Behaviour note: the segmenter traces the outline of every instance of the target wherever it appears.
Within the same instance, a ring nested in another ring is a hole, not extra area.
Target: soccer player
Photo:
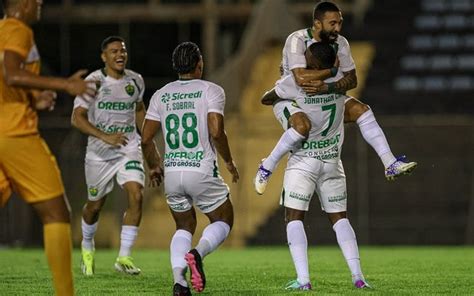
[[[89,136],[85,161],[85,173],[88,192],[88,199],[83,209],[82,224],[82,253],[81,268],[84,275],[93,276],[95,267],[94,256],[94,236],[97,230],[99,216],[108,194],[113,190],[115,177],[118,184],[127,192],[128,206],[123,217],[120,250],[114,266],[117,271],[132,275],[138,275],[141,271],[135,264],[131,255],[131,249],[137,237],[142,211],[143,189],[145,177],[140,143],[141,139],[137,131],[137,126],[141,129],[145,115],[145,109],[143,101],[143,97],[145,86],[141,75],[126,68],[127,58],[127,51],[123,37],[111,36],[102,41],[101,48],[101,57],[105,67],[91,73],[85,80],[96,81],[97,93],[94,100],[88,101],[76,96],[72,118],[72,125]]]
[[[53,110],[57,91],[63,91],[73,95],[93,95],[95,90],[80,78],[85,74],[85,70],[78,71],[68,79],[53,77],[39,76],[40,57],[30,25],[40,20],[42,0],[3,0],[3,6],[5,17],[0,23],[0,206],[4,206],[11,195],[13,187],[17,194],[34,208],[43,224],[45,252],[52,275],[56,295],[74,295],[71,265],[71,247],[70,212],[58,166],[54,157],[46,144],[39,134],[37,110]]]
[[[202,261],[206,255],[214,251],[228,236],[233,224],[233,208],[229,196],[229,189],[219,174],[216,151],[222,157],[234,183],[238,181],[239,174],[233,160],[224,127],[224,113],[225,97],[224,90],[216,84],[201,79],[204,65],[201,53],[197,45],[191,42],[184,42],[177,46],[172,54],[173,68],[178,74],[179,80],[167,84],[153,95],[147,112],[142,135],[142,145],[146,161],[150,168],[152,182],[161,180],[161,160],[153,144],[153,137],[161,127],[165,142],[164,169],[164,186],[166,198],[176,225],[176,231],[171,241],[170,248],[171,263],[174,280],[173,295],[191,295],[185,277],[187,264],[190,270],[192,287],[198,292],[204,291],[206,281]],[[192,237],[196,227],[196,215],[193,204],[210,219],[210,224],[205,228],[197,246],[191,250]]]
[[[285,99],[296,98],[294,105],[303,110],[310,120],[311,128],[307,138],[299,149],[295,149],[289,158],[284,178],[281,203],[285,208],[285,216],[287,224],[287,239],[297,274],[297,279],[289,282],[285,288],[289,290],[311,290],[311,286],[308,267],[307,248],[307,241],[303,223],[305,213],[308,209],[312,196],[316,192],[319,197],[322,209],[327,213],[336,234],[337,240],[351,272],[353,285],[357,288],[368,288],[369,286],[365,280],[360,265],[360,261],[356,237],[346,213],[347,203],[346,180],[340,156],[344,135],[344,103],[347,96],[340,94],[332,93],[310,96],[306,95],[296,84],[294,78],[288,75],[278,81],[274,90],[266,95],[267,99],[271,96]],[[311,44],[306,52],[306,58],[309,68],[327,69],[332,66],[336,58],[336,54],[331,46],[325,41]],[[276,114],[284,126],[287,124],[284,110],[279,108]]]
[[[347,39],[339,34],[343,20],[341,11],[335,3],[323,1],[317,4],[313,12],[313,24],[311,28],[299,30],[289,35],[284,46],[282,65],[283,72],[282,76],[293,75],[297,85],[312,93],[323,93],[330,92],[343,93],[357,86],[355,66]],[[417,167],[415,162],[407,162],[406,156],[395,157],[392,152],[384,134],[377,122],[373,113],[369,106],[352,97],[348,97],[345,106],[345,122],[353,122],[357,123],[365,140],[372,146],[379,156],[385,168],[385,175],[387,179],[391,180],[403,175],[408,174]],[[286,130],[276,147],[268,157],[263,160],[259,168],[254,182],[257,193],[262,194],[265,190],[268,181],[279,160],[289,151],[300,144],[307,137],[310,127],[310,122],[305,114],[292,108],[291,101],[281,101],[273,106],[279,109],[288,109],[287,114],[290,118],[291,127]],[[304,53],[307,47],[313,43],[322,41],[330,42],[337,51],[338,62],[336,67],[322,70],[306,69],[306,63]]]

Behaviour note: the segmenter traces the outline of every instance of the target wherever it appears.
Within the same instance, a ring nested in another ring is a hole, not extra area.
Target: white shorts
[[[304,211],[308,211],[309,205],[313,194],[316,193],[319,197],[322,210],[328,213],[346,212],[347,208],[347,202],[346,179],[341,159],[338,163],[328,163],[312,158],[292,155],[289,159],[287,167],[285,171],[282,194],[281,195],[280,204],[288,208]]]
[[[278,100],[273,106],[273,111],[276,118],[282,126],[284,130],[286,130],[290,127],[289,118],[294,114],[300,112],[304,112],[298,105],[295,101],[289,100]]]
[[[215,177],[196,172],[183,171],[185,172],[170,172],[165,174],[164,183],[165,194],[169,207],[175,212],[184,212],[190,210],[194,204],[198,207],[201,212],[206,213],[212,212],[224,203],[229,197],[229,188],[220,176],[219,177]]]
[[[85,161],[85,173],[88,192],[88,199],[92,201],[97,201],[113,190],[114,184],[113,177],[116,176],[117,183],[121,186],[128,182],[136,182],[144,186],[145,180],[145,176],[143,164],[143,161],[140,154],[135,157],[127,156],[123,156],[115,159],[104,161],[91,160],[87,159]]]

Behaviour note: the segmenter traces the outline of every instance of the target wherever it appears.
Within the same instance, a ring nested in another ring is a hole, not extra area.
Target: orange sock
[[[69,223],[50,223],[44,225],[44,241],[45,251],[50,269],[52,274],[55,291],[57,296],[67,296],[74,295],[71,261],[72,244],[71,237],[71,229]]]

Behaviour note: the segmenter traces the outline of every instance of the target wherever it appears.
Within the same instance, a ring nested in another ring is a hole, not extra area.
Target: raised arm
[[[95,88],[88,85],[81,77],[87,73],[87,70],[80,70],[67,79],[63,78],[39,76],[23,68],[24,62],[24,58],[19,54],[13,51],[7,50],[4,52],[3,65],[3,73],[6,84],[10,86],[31,88],[44,90],[45,89],[63,91],[73,95],[86,95],[93,96],[95,93]]]
[[[224,161],[227,169],[232,175],[232,182],[235,183],[239,180],[239,174],[237,169],[233,161],[226,133],[224,127],[224,118],[222,114],[217,113],[213,112],[209,112],[207,118],[208,116],[208,127],[210,136],[213,143],[217,151]]]

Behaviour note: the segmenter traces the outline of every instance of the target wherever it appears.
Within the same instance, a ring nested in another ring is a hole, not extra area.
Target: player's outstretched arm
[[[149,169],[150,183],[150,187],[159,186],[162,181],[163,176],[163,172],[161,156],[153,139],[156,133],[160,130],[161,124],[159,121],[145,119],[141,130],[142,132],[142,141],[141,145],[145,160]]]
[[[82,107],[76,107],[73,111],[71,118],[71,124],[86,135],[95,137],[105,142],[106,143],[116,147],[125,146],[128,142],[128,138],[122,133],[108,134],[100,130],[89,122],[87,112],[88,114],[88,110]]]
[[[218,113],[210,112],[208,115],[208,125],[209,133],[216,149],[219,154],[223,159],[225,163],[227,170],[231,173],[232,177],[232,182],[235,183],[239,180],[239,174],[236,166],[233,160],[228,142],[227,136],[224,127],[224,119],[223,115]]]
[[[24,58],[19,54],[13,51],[6,50],[4,53],[3,70],[5,82],[10,86],[31,88],[45,90],[54,90],[67,92],[71,95],[78,95],[82,96],[86,95],[90,96],[94,96],[95,92],[95,87],[89,83],[84,81],[82,78],[87,72],[86,70],[80,70],[70,77],[66,79],[64,78],[39,76],[23,68]]]
[[[319,93],[339,93],[344,94],[349,90],[353,89],[357,87],[357,81],[356,70],[354,69],[348,72],[344,72],[344,77],[337,81],[332,83],[325,83],[320,89]]]

